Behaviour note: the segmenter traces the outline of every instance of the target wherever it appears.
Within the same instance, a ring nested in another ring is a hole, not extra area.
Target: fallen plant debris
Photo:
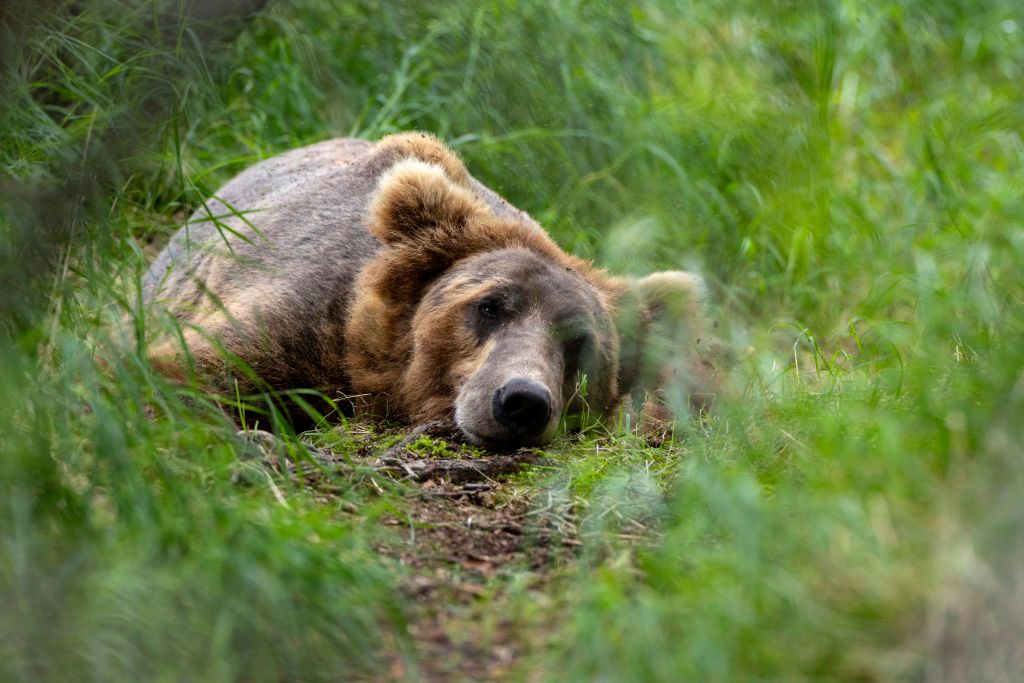
[[[290,477],[293,482],[329,495],[342,493],[345,487],[336,477],[361,472],[383,475],[409,485],[402,497],[402,512],[385,514],[378,522],[388,531],[373,549],[402,567],[405,575],[398,587],[412,605],[407,632],[418,654],[415,665],[395,652],[388,668],[394,678],[413,675],[424,681],[493,680],[501,677],[532,645],[524,634],[535,632],[508,618],[495,617],[505,609],[507,581],[513,575],[530,576],[528,589],[541,597],[543,588],[572,558],[581,544],[575,525],[567,522],[566,513],[551,515],[533,501],[534,491],[504,484],[503,479],[527,466],[552,463],[531,450],[508,454],[484,453],[461,441],[449,425],[431,423],[412,430],[392,445],[376,431],[359,425],[345,432],[356,439],[350,455],[308,441],[292,442],[263,430],[239,430],[249,461],[256,461],[264,472]],[[361,512],[348,504],[342,508],[353,515]],[[457,457],[432,457],[434,451]]]
[[[446,426],[431,424],[416,428],[398,443],[389,447],[379,456],[371,459],[348,457],[309,442],[290,444],[272,433],[261,430],[242,430],[237,433],[243,442],[256,450],[256,455],[263,463],[284,474],[316,477],[314,472],[308,472],[301,459],[295,457],[303,447],[315,463],[327,469],[340,469],[361,465],[394,477],[422,482],[434,479],[441,479],[456,484],[491,481],[495,478],[516,473],[526,464],[549,464],[550,460],[541,457],[533,450],[522,450],[513,454],[492,454],[480,455],[474,452],[471,457],[441,458],[425,457],[411,447],[424,437],[444,435],[453,440],[458,438],[456,433]],[[460,444],[459,454],[465,446]]]

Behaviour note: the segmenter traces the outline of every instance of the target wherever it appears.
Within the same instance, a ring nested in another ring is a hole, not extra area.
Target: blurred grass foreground
[[[5,1],[0,16],[0,677],[12,681],[288,681],[416,679],[424,657],[409,637],[412,605],[398,588],[406,569],[376,552],[382,514],[402,514],[402,487],[346,478],[328,498],[251,468],[231,424],[202,396],[166,383],[147,366],[140,272],[186,214],[234,173],[263,157],[332,136],[376,137],[409,128],[433,131],[458,149],[475,175],[540,220],[563,247],[623,274],[682,267],[708,278],[722,334],[741,352],[729,392],[707,423],[682,423],[669,443],[654,448],[623,428],[561,439],[550,454],[555,463],[509,483],[538,501],[565,501],[559,511],[585,532],[572,557],[544,570],[509,566],[477,605],[501,617],[524,652],[503,675],[514,681],[1019,681],[1024,675],[1024,15],[1017,0],[904,1],[551,3],[537,0],[442,3],[317,0],[223,3],[234,17],[188,16],[171,3]],[[494,629],[467,619],[468,634],[485,650]],[[630,520],[648,531],[641,542],[620,532]]]

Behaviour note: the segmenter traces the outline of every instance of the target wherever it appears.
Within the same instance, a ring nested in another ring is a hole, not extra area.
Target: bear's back
[[[304,298],[349,290],[359,270],[381,245],[366,229],[367,208],[380,178],[403,156],[392,154],[374,154],[376,145],[362,140],[339,137],[304,147],[261,161],[237,175],[194,212],[152,264],[144,280],[145,296],[165,300],[174,311],[179,303],[198,304],[203,289],[221,298],[249,287],[282,291],[297,288]],[[534,219],[470,176],[472,189],[498,217],[523,223],[543,232]]]
[[[364,228],[366,205],[380,175],[367,162],[372,145],[363,141],[339,139],[308,146],[259,162],[231,180],[194,212],[151,266],[143,283],[147,297],[165,299],[174,311],[179,303],[197,304],[202,289],[222,298],[247,287],[274,285],[273,290],[282,291],[295,284],[311,295],[323,282],[316,272],[326,267],[335,286],[350,283],[360,265],[376,251],[378,243]]]

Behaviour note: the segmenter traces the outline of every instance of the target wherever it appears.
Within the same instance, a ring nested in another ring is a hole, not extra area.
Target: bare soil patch
[[[240,434],[266,465],[329,495],[341,485],[331,472],[348,472],[355,468],[366,468],[410,484],[402,490],[400,512],[379,519],[385,531],[375,550],[400,566],[399,587],[405,599],[408,633],[415,652],[412,662],[396,653],[390,655],[390,677],[397,680],[452,681],[488,681],[504,679],[515,665],[543,645],[543,633],[522,623],[528,616],[512,614],[506,610],[508,590],[526,591],[541,601],[547,599],[543,591],[556,571],[574,558],[574,549],[579,543],[572,528],[556,527],[532,503],[533,492],[507,479],[525,467],[549,462],[532,451],[498,454],[481,451],[464,443],[447,425],[434,424],[420,427],[403,436],[379,432],[375,427],[350,427],[348,456],[321,446],[307,445],[321,469],[288,458],[282,442],[265,431]]]

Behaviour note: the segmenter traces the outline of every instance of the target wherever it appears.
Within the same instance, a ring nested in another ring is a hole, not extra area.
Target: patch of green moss
[[[435,439],[428,436],[423,436],[407,446],[408,451],[421,457],[442,458],[450,459],[459,457],[458,453],[454,451],[448,442],[442,439]]]

